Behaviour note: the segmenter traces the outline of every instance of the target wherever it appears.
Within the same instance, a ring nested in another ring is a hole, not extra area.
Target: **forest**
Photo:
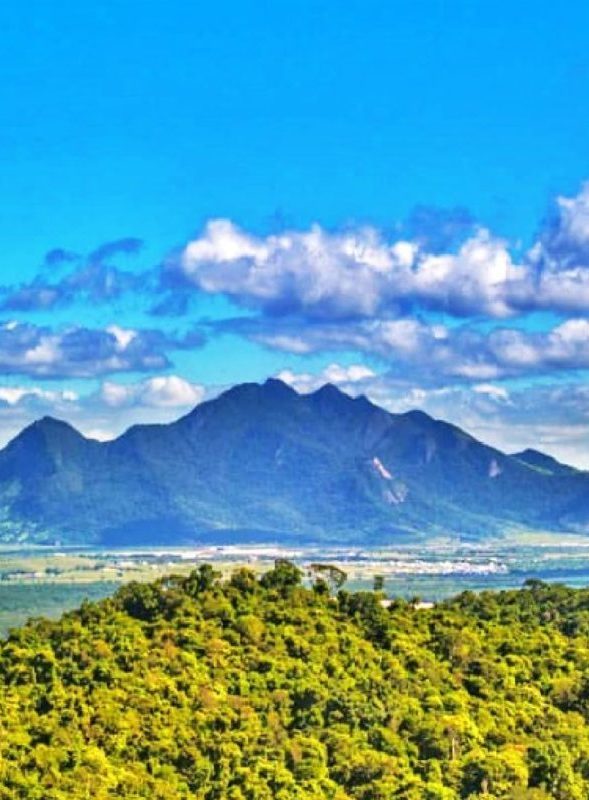
[[[111,598],[85,604],[56,621],[33,619],[0,642],[0,799],[41,800],[148,798],[155,800],[450,800],[483,798],[585,800],[589,795],[589,592],[533,580],[522,590],[462,594],[426,609],[400,598],[384,605],[381,591],[348,592],[341,571],[321,567],[312,586],[303,585],[301,570],[283,559],[261,577],[243,567],[225,579],[205,563],[189,574],[122,586]]]

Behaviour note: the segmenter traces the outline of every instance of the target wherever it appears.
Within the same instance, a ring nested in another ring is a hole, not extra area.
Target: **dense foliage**
[[[0,797],[33,800],[127,798],[229,800],[385,800],[453,800],[459,798],[488,798],[584,800],[589,796],[589,592],[535,583],[522,591],[463,595],[425,611],[401,600],[384,609],[378,593],[330,593],[328,581],[320,577],[312,590],[300,585],[300,571],[285,561],[259,579],[244,569],[222,583],[209,565],[184,578],[168,578],[154,584],[127,584],[111,599],[86,604],[55,622],[37,620],[12,633],[0,646]]]

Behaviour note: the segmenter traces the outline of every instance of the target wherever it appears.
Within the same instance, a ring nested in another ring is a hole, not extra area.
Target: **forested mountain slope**
[[[112,599],[85,606],[56,622],[33,621],[0,645],[0,798],[42,800],[129,798],[157,800],[450,800],[482,798],[585,800],[589,795],[589,592],[536,583],[526,590],[476,596],[467,593],[427,611],[398,600],[385,610],[374,593],[330,595],[324,582],[305,590],[295,566],[283,561],[259,580],[244,569],[222,584],[206,564],[188,578],[171,578],[152,585],[126,585]]]
[[[472,537],[501,534],[515,527],[542,530],[589,531],[589,473],[565,467],[537,452],[509,456],[483,444],[456,427],[419,412],[392,415],[362,397],[353,399],[329,384],[311,395],[300,395],[282,382],[273,379],[263,384],[243,384],[196,408],[173,424],[135,426],[114,442],[89,441],[67,424],[47,417],[27,428],[0,453],[0,541],[37,541],[46,543],[149,544],[274,539],[303,542],[384,543],[450,534]]]

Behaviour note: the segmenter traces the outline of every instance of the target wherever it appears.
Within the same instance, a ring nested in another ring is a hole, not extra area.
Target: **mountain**
[[[565,475],[569,475],[579,471],[574,468],[561,462],[550,456],[534,449],[529,448],[521,452],[514,454],[513,457],[529,465],[545,471],[551,474]]]
[[[7,541],[114,544],[146,544],[278,539],[302,542],[389,543],[448,533],[470,538],[503,533],[517,527],[542,530],[589,532],[589,473],[573,470],[541,454],[510,456],[477,441],[462,430],[418,411],[392,415],[363,397],[351,398],[330,384],[306,396],[275,379],[264,384],[240,384],[169,425],[136,425],[114,441],[102,443],[86,439],[66,423],[46,417],[25,429],[0,452],[0,540]]]

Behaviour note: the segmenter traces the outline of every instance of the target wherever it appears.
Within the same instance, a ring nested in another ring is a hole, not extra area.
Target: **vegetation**
[[[330,592],[340,577],[318,575],[314,588],[304,589],[297,566],[282,560],[261,578],[242,568],[225,581],[207,564],[188,575],[123,586],[113,598],[83,605],[56,622],[38,619],[15,631],[0,646],[0,799],[47,800],[125,798],[228,800],[389,800],[450,800],[482,798],[585,800],[589,794],[589,592],[533,582],[521,591],[461,595],[426,611],[400,599],[383,608],[379,592]]]

